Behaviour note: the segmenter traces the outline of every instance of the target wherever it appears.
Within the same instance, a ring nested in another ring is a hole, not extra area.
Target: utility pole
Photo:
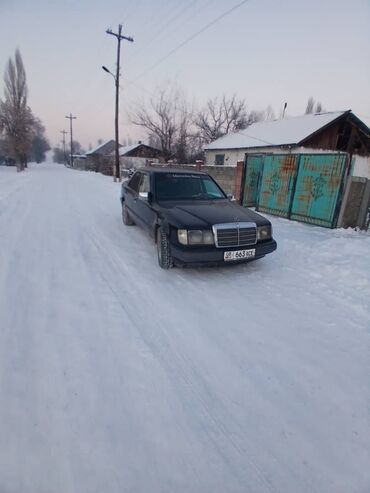
[[[119,24],[118,29],[118,33],[114,33],[111,29],[107,29],[106,32],[107,34],[115,36],[117,39],[117,60],[115,82],[116,91],[115,100],[115,180],[120,181],[121,179],[120,167],[119,156],[119,89],[120,67],[120,57],[121,41],[124,40],[132,42],[134,41],[133,38],[122,35],[122,26],[123,25]]]
[[[282,116],[282,118],[283,120],[285,116],[285,112],[287,107],[287,102],[284,103],[284,104]]]
[[[70,120],[70,156],[71,166],[73,169],[73,138],[72,125],[72,121],[73,119],[77,119],[77,117],[71,115],[73,114],[71,112],[69,116],[66,116],[66,118]]]
[[[68,132],[64,130],[61,131],[61,132],[63,135],[63,141],[62,139],[63,147],[64,163],[65,167],[66,165],[66,146],[65,137]]]

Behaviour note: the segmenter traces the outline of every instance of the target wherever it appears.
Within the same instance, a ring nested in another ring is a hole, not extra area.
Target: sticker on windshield
[[[179,178],[200,178],[201,175],[193,174],[187,174],[183,173],[179,174],[172,174],[172,173],[167,175],[168,177]]]

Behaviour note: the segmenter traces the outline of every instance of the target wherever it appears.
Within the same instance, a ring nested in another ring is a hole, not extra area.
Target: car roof
[[[164,173],[169,174],[196,174],[201,175],[203,176],[208,174],[206,173],[201,171],[189,169],[185,169],[169,167],[163,167],[159,168],[151,167],[144,167],[146,168],[138,169],[138,171],[145,172],[153,174],[160,174]]]

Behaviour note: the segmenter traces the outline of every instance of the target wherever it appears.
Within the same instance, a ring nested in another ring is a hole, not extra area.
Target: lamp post
[[[115,81],[116,94],[115,95],[115,179],[120,181],[121,177],[120,169],[119,156],[119,127],[118,123],[119,117],[119,89],[120,67],[120,57],[121,41],[124,40],[128,41],[133,42],[133,38],[122,35],[122,26],[123,25],[119,24],[118,29],[118,33],[114,33],[111,29],[107,29],[106,33],[113,36],[117,38],[117,56],[116,71],[116,75],[114,75],[104,66],[102,66],[103,70],[112,75]]]

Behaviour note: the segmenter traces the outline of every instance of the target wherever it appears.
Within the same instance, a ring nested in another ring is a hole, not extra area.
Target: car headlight
[[[213,245],[214,243],[214,238],[213,231],[209,230],[204,230],[203,233],[203,243],[209,245]]]
[[[257,240],[260,241],[271,239],[272,235],[272,226],[270,225],[266,225],[264,226],[258,226],[257,229]]]
[[[198,245],[202,244],[203,236],[202,231],[200,230],[189,230],[188,233],[188,244],[191,245]]]
[[[178,229],[177,233],[178,237],[178,240],[180,244],[184,245],[188,245],[188,234],[187,230],[183,229]]]
[[[214,238],[212,230],[190,230],[178,229],[177,234],[179,243],[183,245],[210,245],[214,244]]]

